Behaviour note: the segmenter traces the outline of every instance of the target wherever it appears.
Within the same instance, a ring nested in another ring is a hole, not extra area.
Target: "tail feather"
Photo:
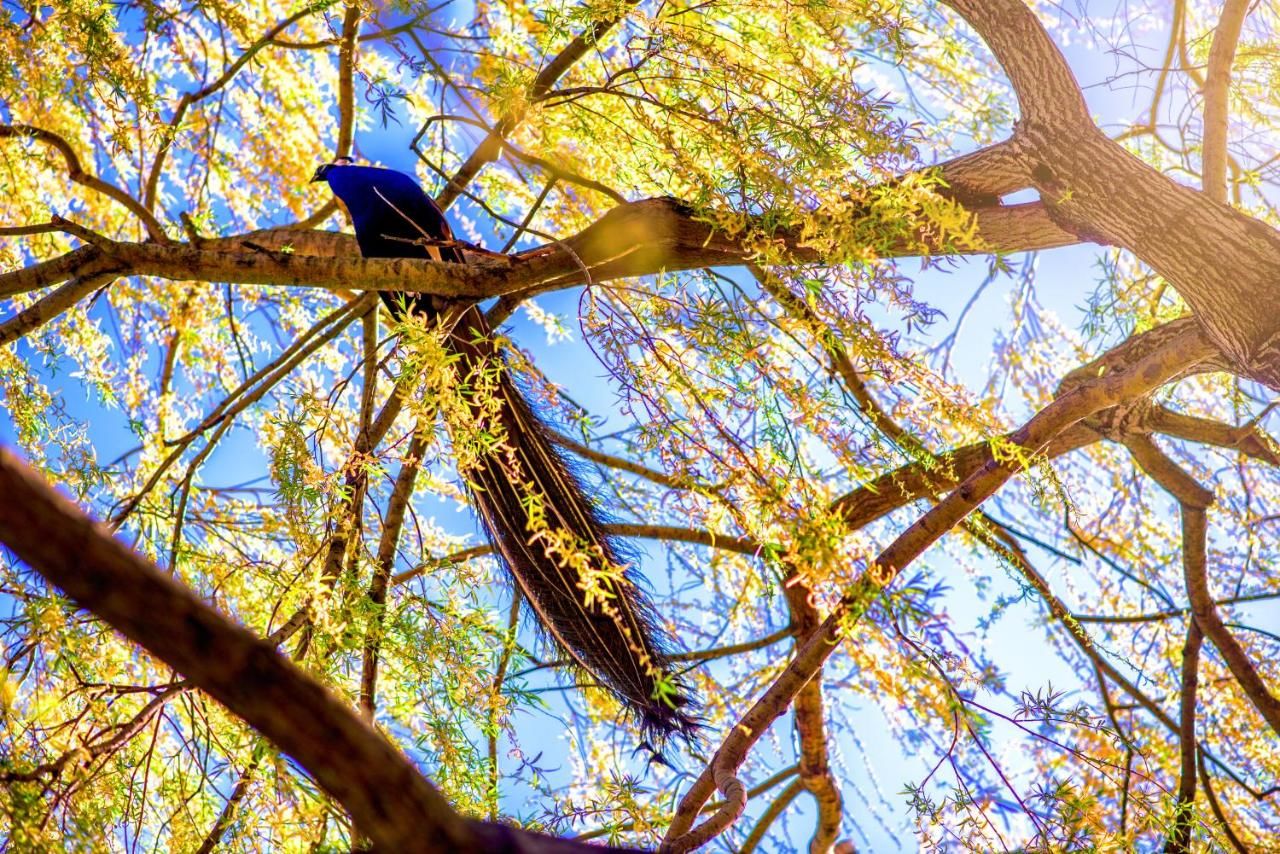
[[[459,457],[472,499],[487,533],[532,611],[547,634],[576,664],[593,675],[634,713],[651,747],[658,751],[671,735],[691,736],[696,729],[686,689],[673,675],[652,607],[629,573],[615,545],[603,531],[600,516],[548,436],[548,427],[537,417],[510,375],[480,312],[473,308],[456,324],[448,345],[460,358],[456,369],[471,424],[449,424],[456,444],[472,443]]]

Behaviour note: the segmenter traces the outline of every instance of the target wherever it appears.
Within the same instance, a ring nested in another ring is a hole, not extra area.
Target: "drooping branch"
[[[168,239],[163,228],[148,208],[119,187],[85,170],[70,143],[58,134],[43,128],[20,124],[16,125],[0,125],[0,139],[11,138],[22,138],[33,139],[58,151],[65,163],[68,177],[74,182],[107,196],[125,207],[141,221],[149,237],[154,240],[165,243]]]

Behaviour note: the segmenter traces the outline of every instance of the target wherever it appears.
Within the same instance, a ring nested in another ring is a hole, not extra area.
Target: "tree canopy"
[[[0,298],[0,831],[16,850],[573,850],[589,844],[719,850],[1271,850],[1280,824],[1280,611],[1280,450],[1269,434],[1280,375],[1280,114],[1275,3],[1222,2],[638,2],[248,3],[13,1],[0,6]],[[701,733],[654,756],[611,696],[539,638],[466,510],[464,408],[439,326],[383,309],[374,291],[412,292],[485,312],[525,393],[546,416],[647,583],[700,707]],[[319,164],[348,155],[415,171],[465,240],[467,263],[361,258],[343,211],[311,176]]]

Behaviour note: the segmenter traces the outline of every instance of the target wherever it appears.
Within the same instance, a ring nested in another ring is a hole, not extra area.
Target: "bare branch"
[[[99,274],[72,279],[9,319],[0,324],[0,347],[37,330],[75,305],[83,298],[108,285],[116,278],[113,274]]]
[[[319,7],[308,4],[299,11],[279,22],[243,51],[239,57],[227,66],[219,77],[197,91],[185,93],[181,96],[168,125],[163,131],[161,143],[157,151],[147,178],[143,200],[146,212],[154,211],[160,177],[166,158],[188,109],[192,105],[201,101],[220,90],[261,50],[271,44],[273,39],[290,26],[305,17],[316,12]]]
[[[539,72],[530,86],[529,101],[533,103],[544,97],[555,83],[620,21],[637,0],[626,0],[618,15],[598,20],[584,33],[577,36]],[[486,164],[496,159],[500,152],[504,138],[524,120],[520,113],[502,117],[450,179],[436,200],[442,209],[448,209]]]
[[[1211,46],[1203,91],[1204,103],[1204,131],[1202,147],[1202,189],[1209,198],[1220,203],[1226,202],[1228,108],[1232,65],[1243,25],[1250,3],[1246,0],[1225,0]]]

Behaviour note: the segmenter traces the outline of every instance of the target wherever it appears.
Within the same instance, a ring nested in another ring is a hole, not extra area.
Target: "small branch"
[[[1216,819],[1221,830],[1237,854],[1250,854],[1250,851],[1237,836],[1223,812],[1213,787],[1205,765],[1203,750],[1197,752],[1197,764],[1199,780],[1211,810]]]
[[[1181,698],[1179,744],[1181,765],[1173,828],[1169,832],[1165,847],[1166,854],[1188,854],[1194,825],[1194,805],[1197,788],[1197,747],[1195,730],[1199,657],[1204,635],[1193,618],[1188,621],[1188,630],[1183,652],[1181,675]],[[1192,512],[1204,513],[1203,509],[1193,508]]]
[[[1225,0],[1210,50],[1204,86],[1202,90],[1204,101],[1201,184],[1204,193],[1215,202],[1225,203],[1227,198],[1227,137],[1229,122],[1229,100],[1232,66],[1244,21],[1250,5],[1249,0]]]
[[[243,771],[214,824],[195,854],[212,854],[235,818],[237,809],[248,793],[252,781],[260,763],[260,759],[256,754]]]
[[[614,27],[638,0],[625,0],[618,15],[595,22],[588,31],[577,36],[537,74],[529,89],[529,102],[534,103],[546,95],[560,78]],[[450,179],[436,200],[442,209],[448,209],[486,164],[497,158],[505,137],[523,121],[523,114],[516,113],[502,117]]]
[[[1093,623],[1116,624],[1154,622],[1183,617],[1192,612],[1189,606],[1188,607],[1144,614],[1128,615],[1086,615],[1080,614],[1072,615],[1072,619],[1082,623]],[[1221,599],[1214,602],[1215,607],[1240,603],[1272,600],[1280,597],[1280,592],[1273,593],[1251,594]]]
[[[707,661],[739,654],[764,648],[796,635],[796,631],[791,625],[752,641],[718,647],[694,652],[673,654],[669,658],[673,661]]]
[[[336,158],[346,157],[350,155],[354,136],[354,87],[353,82],[356,53],[355,47],[362,14],[361,5],[357,2],[348,2],[345,10],[339,47],[338,97],[339,105],[339,120],[335,154]]]
[[[305,17],[317,11],[319,6],[307,5],[291,16],[276,24],[232,62],[218,78],[195,92],[183,93],[167,126],[162,133],[162,139],[146,181],[143,203],[148,214],[154,210],[160,177],[166,157],[179,130],[188,108],[220,90],[261,50],[272,43],[273,39],[290,26]]]
[[[791,782],[768,807],[738,850],[742,854],[749,854],[757,848],[774,822],[804,789],[804,783],[798,779]],[[813,849],[809,850],[824,851],[828,849]]]
[[[521,602],[520,590],[513,590],[506,635],[503,639],[502,650],[491,686],[487,724],[489,730],[487,735],[489,770],[489,821],[496,821],[499,815],[500,797],[500,771],[498,754],[499,726],[498,703],[503,689],[513,650],[516,646],[516,634]]]
[[[116,277],[110,273],[92,275],[81,278],[74,278],[21,311],[13,317],[0,324],[0,346],[10,343],[39,329],[71,308],[88,295],[111,284]]]
[[[549,436],[551,441],[577,455],[606,467],[636,475],[651,482],[674,489],[689,489],[693,486],[685,479],[674,477],[632,461],[596,450],[562,433],[554,432]]]
[[[1252,704],[1276,733],[1280,735],[1280,701],[1269,689],[1247,653],[1222,620],[1216,609],[1208,584],[1206,551],[1207,519],[1205,510],[1213,496],[1166,456],[1149,440],[1130,440],[1126,445],[1145,472],[1182,503],[1184,571],[1189,599],[1196,622],[1225,660],[1230,671]]]
[[[139,218],[150,238],[161,243],[168,243],[168,238],[163,228],[148,208],[120,188],[84,170],[79,159],[71,145],[62,137],[54,132],[33,126],[21,125],[0,125],[0,138],[26,138],[35,140],[53,148],[63,157],[69,178],[74,182],[107,196],[121,204]]]
[[[337,505],[334,509],[334,528],[329,535],[320,577],[324,596],[331,592],[340,578],[343,564],[353,542],[357,539],[362,521],[362,513],[368,486],[368,468],[365,464],[369,456],[390,430],[402,408],[404,396],[417,381],[417,377],[405,375],[399,378],[373,423],[362,423],[343,466],[345,477]],[[277,645],[284,643],[300,630],[311,626],[312,609],[317,603],[316,597],[311,597],[279,627],[267,637],[270,642]]]
[[[366,718],[372,722],[376,709],[376,685],[379,649],[381,644],[388,587],[405,515],[411,498],[422,458],[427,446],[427,439],[422,424],[415,430],[386,507],[377,553],[374,573],[367,595],[375,610],[364,639],[360,700],[360,706]]]

